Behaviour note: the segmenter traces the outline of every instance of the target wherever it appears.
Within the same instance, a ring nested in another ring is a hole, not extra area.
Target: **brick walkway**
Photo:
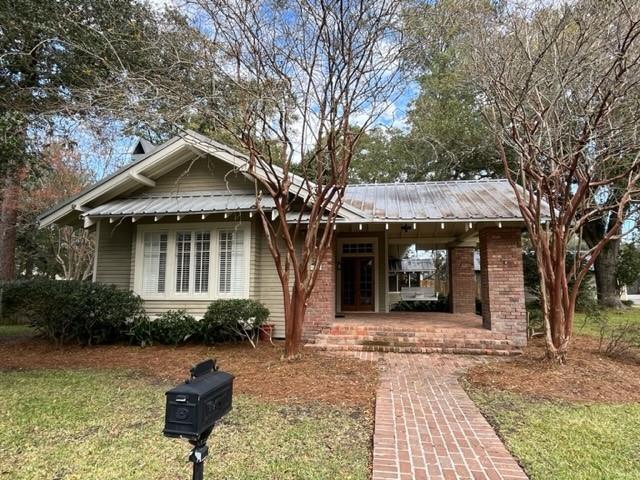
[[[461,371],[473,364],[484,360],[477,357],[446,355],[379,354],[362,352],[359,356],[364,359],[380,360],[382,369],[380,383],[377,391],[373,464],[373,480],[394,479],[498,479],[506,480],[527,479],[526,475],[506,449],[492,428],[459,384],[457,378]]]

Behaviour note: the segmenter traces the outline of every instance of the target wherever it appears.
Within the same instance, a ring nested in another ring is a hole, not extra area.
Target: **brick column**
[[[450,287],[449,291],[450,309],[452,313],[475,313],[475,306],[476,290],[474,266],[474,247],[453,247],[448,250],[449,282]]]
[[[516,228],[501,228],[491,227],[480,230],[481,281],[483,326],[488,329],[508,335],[515,345],[522,346],[526,345],[526,317],[521,238],[521,230]]]
[[[331,324],[335,319],[335,297],[336,289],[334,251],[333,247],[326,253],[311,296],[307,302],[303,337],[307,341],[313,341],[314,336],[322,331],[322,328]]]

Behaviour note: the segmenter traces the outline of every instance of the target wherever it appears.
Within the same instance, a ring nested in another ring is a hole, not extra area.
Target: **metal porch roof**
[[[138,197],[109,201],[84,213],[83,216],[87,217],[134,216],[176,214],[186,215],[191,214],[250,211],[255,210],[256,202],[256,194],[240,193],[217,194],[197,193],[184,193],[175,195]],[[261,200],[262,207],[271,210],[274,206],[273,198],[266,197]]]
[[[350,185],[346,187],[344,202],[359,209],[375,220],[455,221],[460,220],[521,220],[522,217],[513,191],[507,180],[475,180],[471,181],[430,181],[426,182]]]

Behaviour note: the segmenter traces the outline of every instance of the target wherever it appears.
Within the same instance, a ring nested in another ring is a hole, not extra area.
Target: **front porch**
[[[339,350],[416,353],[454,353],[508,355],[520,353],[520,345],[505,333],[501,333],[484,328],[481,316],[470,313],[412,312],[391,312],[387,313],[346,313],[343,318],[337,318],[321,328],[319,332],[306,347],[322,350]]]
[[[317,284],[308,306],[305,336],[308,346],[319,349],[429,353],[514,354],[526,345],[526,317],[522,265],[521,230],[517,225],[506,225],[501,222],[469,225],[457,223],[437,225],[427,222],[409,224],[378,224],[343,226],[338,228],[335,248],[321,266]],[[481,316],[475,313],[481,304]]]

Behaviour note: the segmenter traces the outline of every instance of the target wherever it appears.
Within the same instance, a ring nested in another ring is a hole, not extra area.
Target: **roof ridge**
[[[356,187],[379,186],[388,186],[411,185],[438,184],[467,183],[503,183],[508,181],[504,178],[495,179],[497,178],[486,178],[484,179],[476,179],[454,180],[429,180],[409,182],[391,182],[369,183],[351,183],[346,186],[349,187]]]

